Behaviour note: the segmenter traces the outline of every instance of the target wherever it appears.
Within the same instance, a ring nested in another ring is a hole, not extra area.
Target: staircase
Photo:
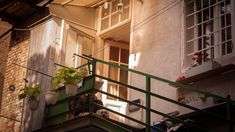
[[[235,102],[227,98],[216,95],[194,88],[178,83],[174,82],[161,78],[145,73],[124,67],[111,63],[100,60],[88,56],[82,55],[84,56],[76,55],[82,58],[87,60],[87,64],[83,65],[77,68],[85,67],[84,66],[92,67],[89,71],[90,75],[84,79],[82,87],[78,89],[77,95],[73,97],[68,97],[65,95],[65,91],[64,87],[58,89],[59,95],[59,99],[57,103],[53,105],[45,107],[45,115],[44,128],[37,130],[41,132],[48,131],[58,132],[61,131],[67,131],[71,132],[75,131],[88,132],[92,131],[99,132],[107,131],[108,132],[124,132],[135,131],[137,132],[142,131],[151,132],[149,131],[163,132],[167,132],[157,127],[151,126],[151,113],[158,114],[168,119],[166,120],[176,123],[181,123],[185,126],[191,129],[190,132],[194,130],[198,132],[208,132],[212,131],[215,132],[213,124],[222,125],[223,128],[217,131],[234,132],[234,115],[232,115],[234,108]],[[90,98],[89,102],[85,109],[90,112],[83,116],[77,116],[73,114],[76,113],[77,108],[74,107],[74,100],[79,96],[83,94],[88,94],[93,95],[98,92],[114,98],[121,100],[130,104],[135,105],[145,110],[146,118],[144,123],[132,117],[117,112],[107,108],[96,102],[95,102],[93,98]],[[175,88],[182,89],[203,94],[207,96],[215,98],[223,101],[223,103],[208,109],[199,109],[179,102],[163,96],[157,94],[150,91],[151,87],[151,80],[157,80],[165,83]],[[146,86],[145,90],[126,84],[96,74],[96,69],[97,63],[99,63],[122,69],[145,77]],[[146,98],[145,106],[133,102],[129,100],[126,100],[103,91],[96,88],[96,78],[98,78],[112,82],[126,87],[140,92],[144,93]],[[155,97],[184,107],[195,111],[183,116],[171,116],[151,108],[151,97]],[[127,119],[138,123],[146,127],[143,129],[139,129],[120,122],[105,118],[99,116],[95,114],[96,108],[101,109],[101,108],[121,116]],[[203,125],[190,122],[188,122],[184,119],[190,119],[188,118],[196,120],[200,123],[204,123]],[[211,125],[206,125],[205,123],[209,124]],[[212,123],[207,123],[211,121]]]

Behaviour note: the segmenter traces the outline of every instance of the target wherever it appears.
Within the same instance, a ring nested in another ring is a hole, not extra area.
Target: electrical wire
[[[164,7],[159,10],[158,10],[148,17],[143,20],[139,23],[132,27],[131,31],[133,32],[134,31],[141,27],[150,22],[157,17],[166,11],[167,11],[167,9],[172,7],[176,5],[183,0],[177,0],[179,1],[174,1],[170,3]]]

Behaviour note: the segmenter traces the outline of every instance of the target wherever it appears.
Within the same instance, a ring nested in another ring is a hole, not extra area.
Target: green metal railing
[[[96,94],[94,93],[98,92],[117,99],[144,109],[146,117],[145,122],[143,122],[131,117],[132,116],[125,115],[102,106],[94,102],[94,98],[90,98],[89,103],[89,111],[93,113],[94,111],[94,107],[97,106],[101,107],[111,112],[130,120],[140,124],[144,126],[146,126],[146,132],[150,132],[152,130],[150,129],[155,129],[161,132],[165,132],[165,131],[155,127],[151,126],[151,113],[157,114],[167,118],[175,122],[183,124],[196,129],[203,132],[209,132],[206,129],[192,123],[184,121],[178,117],[173,116],[169,116],[169,115],[156,110],[151,108],[151,101],[152,97],[158,98],[165,101],[184,107],[193,110],[202,114],[210,115],[211,116],[217,118],[222,121],[226,121],[229,125],[229,129],[228,132],[233,132],[232,108],[235,104],[235,102],[230,99],[229,97],[225,98],[205,91],[201,90],[185,85],[171,81],[142,72],[112,63],[97,59],[94,58],[89,56],[83,55],[83,56],[75,54],[73,54],[87,60],[87,63],[81,66],[77,67],[78,69],[82,67],[88,66],[90,76],[94,78],[92,84],[93,84],[92,89],[88,89],[91,94]],[[222,100],[227,103],[226,104],[226,117],[224,116],[213,113],[206,110],[199,109],[194,107],[177,101],[152,92],[151,91],[151,80],[156,80],[167,84],[175,88],[182,89],[202,94],[208,97],[213,97],[213,98]],[[143,76],[145,79],[146,86],[145,89],[140,88],[111,79],[101,75],[96,74],[97,68],[96,70],[97,63],[118,68],[130,72]],[[129,100],[124,99],[119,97],[95,88],[95,78],[99,78],[125,87],[142,93],[145,94],[145,106],[140,104],[135,103]]]
[[[116,114],[124,117],[131,120],[146,126],[146,132],[150,132],[153,127],[152,125],[151,127],[151,112],[168,118],[174,121],[182,123],[188,126],[192,127],[201,131],[209,131],[196,125],[185,121],[179,118],[170,116],[168,115],[153,109],[151,109],[151,98],[152,96],[166,101],[169,102],[173,103],[195,111],[201,113],[209,115],[217,118],[221,120],[221,121],[225,121],[229,123],[229,131],[227,132],[233,132],[232,110],[232,107],[235,103],[235,102],[228,97],[226,98],[201,90],[179,83],[171,81],[142,72],[112,63],[97,59],[94,58],[89,56],[84,55],[82,56],[74,54],[77,56],[79,56],[84,59],[88,60],[88,64],[92,65],[92,75],[96,78],[100,78],[126,87],[140,92],[145,94],[146,96],[146,101],[145,99],[146,106],[141,105],[125,99],[121,98],[100,90],[96,89],[93,89],[98,92],[106,95],[123,101],[137,106],[141,108],[145,109],[146,113],[146,122],[141,122],[126,115],[121,114],[112,110],[105,108],[106,109]],[[210,112],[205,110],[199,109],[189,105],[185,104],[179,102],[163,96],[151,92],[151,80],[157,80],[168,84],[175,88],[182,89],[202,94],[208,97],[214,97],[212,98],[223,100],[227,105],[226,109],[227,109],[226,117]],[[97,63],[99,63],[110,66],[114,67],[143,76],[147,79],[145,81],[146,83],[146,89],[144,90],[115,80],[99,75],[96,74],[96,67]],[[91,100],[90,104],[95,104]],[[160,130],[158,131],[162,131],[164,130]]]

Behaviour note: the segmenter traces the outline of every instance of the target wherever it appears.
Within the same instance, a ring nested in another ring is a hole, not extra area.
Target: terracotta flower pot
[[[55,104],[57,101],[59,94],[56,92],[48,91],[50,92],[46,92],[45,97],[45,101],[47,105]]]
[[[66,95],[69,96],[75,96],[77,93],[77,85],[71,84],[65,84],[66,91]]]
[[[38,109],[39,105],[39,101],[30,99],[29,98],[28,103],[30,110],[34,111]]]

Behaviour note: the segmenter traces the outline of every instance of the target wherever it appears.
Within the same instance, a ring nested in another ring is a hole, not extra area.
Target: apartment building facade
[[[235,40],[235,16],[234,12],[235,2],[231,0],[122,0],[100,1],[91,0],[89,1],[71,1],[67,3],[63,1],[56,0],[49,6],[52,17],[44,22],[32,28],[30,32],[29,47],[27,66],[44,73],[51,75],[55,75],[57,67],[55,63],[70,67],[76,67],[86,62],[73,54],[84,54],[125,67],[145,72],[149,74],[188,85],[218,95],[225,97],[229,96],[234,100],[235,71],[235,52],[233,48]],[[218,104],[220,101],[210,97],[179,89],[159,81],[151,80],[151,92],[158,94],[163,96],[200,109],[211,107]],[[43,93],[40,97],[40,106],[38,111],[30,113],[25,105],[23,109],[22,125],[24,130],[34,130],[42,127],[44,108],[44,93],[50,89],[50,79],[32,71],[28,71],[26,77],[30,83],[34,83],[43,82]],[[145,90],[146,83],[144,78],[136,74],[110,66],[98,65],[98,74]],[[128,103],[122,101],[100,93],[99,97],[103,102],[106,107],[132,117],[140,121],[145,121],[145,111],[140,108],[132,111]],[[141,104],[146,105],[145,95],[139,92],[132,90],[120,85],[104,80],[102,90],[118,97],[132,101],[137,100]],[[176,111],[183,115],[192,111],[171,103],[155,98],[151,98],[151,108],[166,113],[171,113]],[[138,127],[144,127],[118,115],[110,113],[110,118]],[[162,116],[151,113],[151,124],[162,119]],[[38,121],[34,121],[37,117]]]

